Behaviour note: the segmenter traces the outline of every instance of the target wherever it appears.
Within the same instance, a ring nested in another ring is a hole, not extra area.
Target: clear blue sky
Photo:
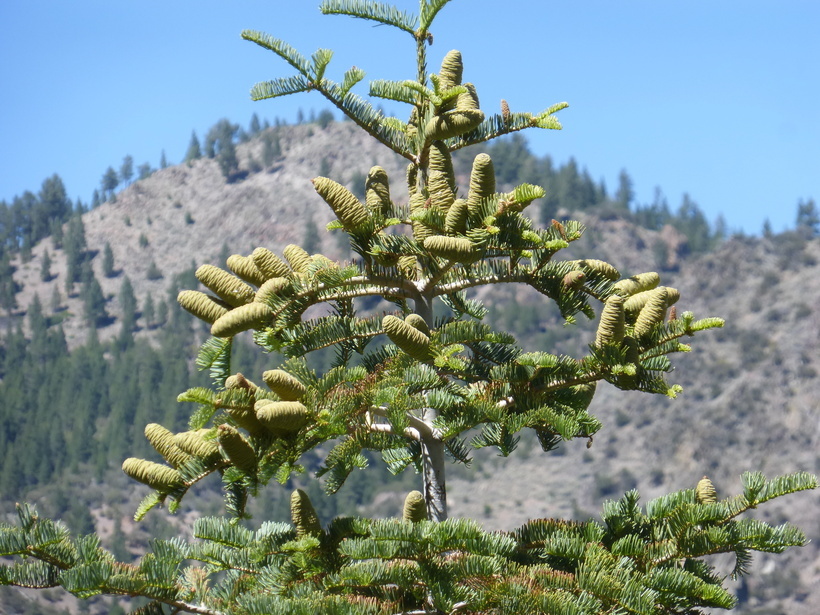
[[[657,185],[676,209],[687,191],[713,221],[721,213],[731,229],[758,234],[766,217],[777,231],[793,225],[798,199],[820,199],[820,8],[816,0],[641,1],[454,0],[439,15],[429,69],[436,70],[443,54],[455,47],[465,55],[465,79],[476,83],[483,108],[494,112],[504,97],[514,110],[539,111],[555,102],[567,100],[571,107],[560,114],[565,130],[526,133],[536,155],[550,154],[558,165],[573,157],[614,192],[621,168],[633,178],[638,203],[650,203]],[[253,104],[247,94],[254,82],[292,74],[292,69],[274,55],[238,37],[243,28],[259,29],[286,40],[306,55],[323,46],[337,52],[326,75],[338,79],[353,64],[366,70],[369,78],[400,79],[414,77],[413,43],[407,34],[344,17],[320,15],[317,0],[174,0],[71,0],[10,0],[0,3],[0,136],[0,199],[9,200],[26,190],[37,191],[45,177],[58,172],[72,197],[88,202],[108,165],[118,169],[125,154],[158,167],[163,148],[170,163],[181,161],[194,129],[200,137],[222,116],[246,126],[254,111],[262,118],[295,120],[297,109],[326,109],[322,98],[304,94]],[[417,11],[417,0],[394,0],[401,9]]]

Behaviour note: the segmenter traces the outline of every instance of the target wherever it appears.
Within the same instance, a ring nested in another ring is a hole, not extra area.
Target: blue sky
[[[799,199],[820,199],[820,4],[815,0],[625,1],[455,0],[440,13],[429,53],[431,70],[437,70],[441,57],[453,47],[463,51],[466,79],[475,83],[484,109],[494,112],[504,97],[515,111],[540,111],[556,101],[568,101],[571,106],[560,114],[564,131],[526,132],[533,151],[561,164],[573,157],[614,192],[621,168],[632,176],[638,204],[651,202],[657,185],[675,209],[686,191],[712,221],[722,213],[730,229],[758,234],[766,218],[777,232],[793,225]],[[254,103],[247,94],[254,82],[292,74],[291,68],[272,54],[238,37],[243,28],[259,29],[286,40],[306,55],[324,46],[337,52],[326,75],[337,79],[354,63],[368,72],[368,78],[410,79],[415,73],[412,39],[400,31],[338,16],[321,16],[317,0],[158,1],[19,0],[0,3],[0,136],[0,199],[9,200],[26,190],[38,191],[43,179],[55,172],[61,175],[71,196],[88,202],[108,165],[118,169],[125,154],[158,167],[163,148],[170,163],[181,161],[194,129],[200,137],[222,116],[246,126],[254,111],[262,118],[296,120],[297,109],[326,109],[323,98],[306,94]],[[402,10],[417,11],[417,0],[394,0]]]

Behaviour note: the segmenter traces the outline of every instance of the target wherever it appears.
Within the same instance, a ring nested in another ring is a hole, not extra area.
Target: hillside
[[[575,249],[579,255],[609,260],[626,275],[663,267],[662,281],[681,290],[680,310],[693,310],[698,317],[719,316],[728,320],[725,329],[699,336],[690,354],[679,359],[677,379],[686,389],[678,400],[621,393],[602,385],[591,407],[606,425],[589,449],[575,441],[546,456],[530,443],[506,461],[482,451],[470,472],[459,471],[448,481],[453,516],[473,516],[493,528],[510,528],[539,515],[586,517],[596,514],[603,500],[637,487],[645,500],[671,490],[691,487],[707,473],[722,494],[737,492],[740,472],[754,469],[772,475],[801,470],[820,472],[820,397],[819,358],[820,240],[787,233],[764,239],[734,238],[711,253],[682,261],[686,238],[669,226],[657,232],[636,226],[623,217],[586,212],[582,216],[590,231]],[[214,160],[204,159],[163,169],[117,193],[116,202],[107,202],[82,216],[93,267],[113,316],[120,314],[117,296],[124,277],[128,275],[140,304],[149,292],[156,299],[166,299],[171,278],[195,264],[220,263],[220,256],[264,246],[278,253],[289,243],[310,244],[310,250],[340,257],[348,252],[323,228],[333,217],[309,183],[319,170],[352,187],[377,160],[391,175],[395,199],[402,199],[404,164],[349,123],[330,123],[326,128],[310,125],[279,128],[283,154],[270,166],[227,184]],[[805,530],[814,543],[784,557],[757,559],[748,582],[751,599],[740,612],[809,614],[820,601],[820,494],[809,492],[765,508],[767,519],[795,523]],[[488,298],[497,319],[515,322],[530,345],[554,340],[566,353],[591,339],[590,325],[566,329],[537,295],[505,289]],[[66,257],[46,240],[33,248],[30,263],[16,263],[20,316],[36,294],[46,303],[56,287],[62,294]],[[87,337],[79,296],[65,298],[64,326],[69,346],[78,347]],[[241,169],[250,169],[261,156],[261,139],[237,146]],[[109,242],[118,276],[104,277],[101,254]],[[41,282],[39,263],[45,250],[51,253],[53,280]],[[404,494],[382,494],[371,508],[397,506]],[[98,330],[102,340],[113,338],[119,331],[116,321]],[[147,273],[153,260],[164,277],[149,281]],[[657,263],[658,243],[664,244],[668,258]],[[138,336],[156,335],[144,328]],[[469,480],[478,473],[481,483]]]

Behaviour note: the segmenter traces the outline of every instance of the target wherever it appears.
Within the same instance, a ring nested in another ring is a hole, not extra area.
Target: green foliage
[[[637,491],[605,503],[600,521],[576,522],[537,518],[510,532],[486,532],[470,519],[452,519],[441,522],[339,517],[322,529],[306,493],[296,490],[292,499],[294,524],[266,521],[255,532],[222,518],[202,517],[193,524],[194,541],[155,540],[149,552],[134,564],[117,563],[93,535],[71,538],[65,526],[42,518],[28,505],[19,505],[17,523],[0,526],[0,555],[14,560],[0,565],[0,584],[38,588],[61,587],[78,596],[138,594],[150,598],[157,613],[162,604],[179,611],[210,614],[331,612],[335,613],[472,612],[504,614],[561,612],[584,614],[618,612],[643,614],[695,612],[698,608],[732,608],[736,601],[723,585],[723,577],[701,558],[722,553],[735,557],[735,575],[745,574],[751,551],[778,552],[807,542],[801,531],[787,524],[775,526],[741,515],[769,498],[817,487],[816,477],[798,473],[768,480],[758,473],[743,475],[744,493],[712,503],[698,503],[693,488],[669,494],[640,505]]]

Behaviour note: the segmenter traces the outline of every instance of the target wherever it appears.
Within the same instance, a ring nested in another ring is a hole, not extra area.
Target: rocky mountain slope
[[[600,509],[601,502],[634,487],[647,499],[672,490],[692,487],[707,473],[724,496],[738,492],[740,472],[757,469],[771,476],[799,470],[818,472],[820,441],[820,313],[820,241],[786,233],[766,239],[734,238],[706,256],[677,262],[685,246],[680,235],[670,228],[657,232],[639,228],[620,218],[604,219],[587,215],[588,235],[574,249],[578,256],[606,259],[627,275],[664,266],[663,282],[682,291],[678,310],[693,310],[698,317],[719,316],[727,320],[726,328],[700,335],[671,378],[686,388],[678,400],[619,392],[602,385],[592,405],[606,425],[589,449],[575,441],[546,456],[530,441],[507,461],[483,450],[470,471],[457,471],[448,482],[452,515],[477,517],[489,527],[511,528],[535,516],[590,516]],[[249,252],[258,245],[280,252],[287,243],[308,244],[334,258],[347,253],[334,236],[322,229],[334,217],[314,191],[309,180],[321,171],[355,189],[372,164],[378,163],[389,171],[396,200],[404,197],[404,163],[351,124],[333,122],[324,129],[311,125],[279,128],[283,154],[273,165],[227,184],[214,160],[203,159],[164,169],[132,185],[84,217],[88,247],[97,254],[92,262],[113,316],[118,315],[117,294],[124,275],[128,276],[140,301],[150,292],[155,299],[164,298],[173,275],[196,264],[220,264],[219,255]],[[820,600],[820,493],[803,493],[767,506],[761,516],[800,525],[815,542],[784,557],[759,557],[747,584],[751,598],[742,605],[746,613],[815,613]],[[63,292],[64,256],[46,241],[34,248],[32,262],[17,265],[18,305],[27,307],[36,292],[45,305],[56,287]],[[78,345],[85,339],[81,302],[77,296],[65,298],[68,316],[63,322],[70,345]],[[260,139],[239,146],[240,168],[247,169],[262,156]],[[509,300],[539,310],[543,298],[528,293],[502,292],[487,299]],[[120,276],[103,277],[101,252],[108,241]],[[39,279],[40,259],[47,248],[52,256],[55,278],[46,284]],[[656,263],[657,242],[665,244],[672,259]],[[147,273],[152,260],[165,277],[149,281]],[[577,334],[586,344],[594,329],[579,324]],[[114,324],[99,330],[102,338],[114,336],[119,328]],[[545,319],[543,327],[562,327],[557,321]]]

